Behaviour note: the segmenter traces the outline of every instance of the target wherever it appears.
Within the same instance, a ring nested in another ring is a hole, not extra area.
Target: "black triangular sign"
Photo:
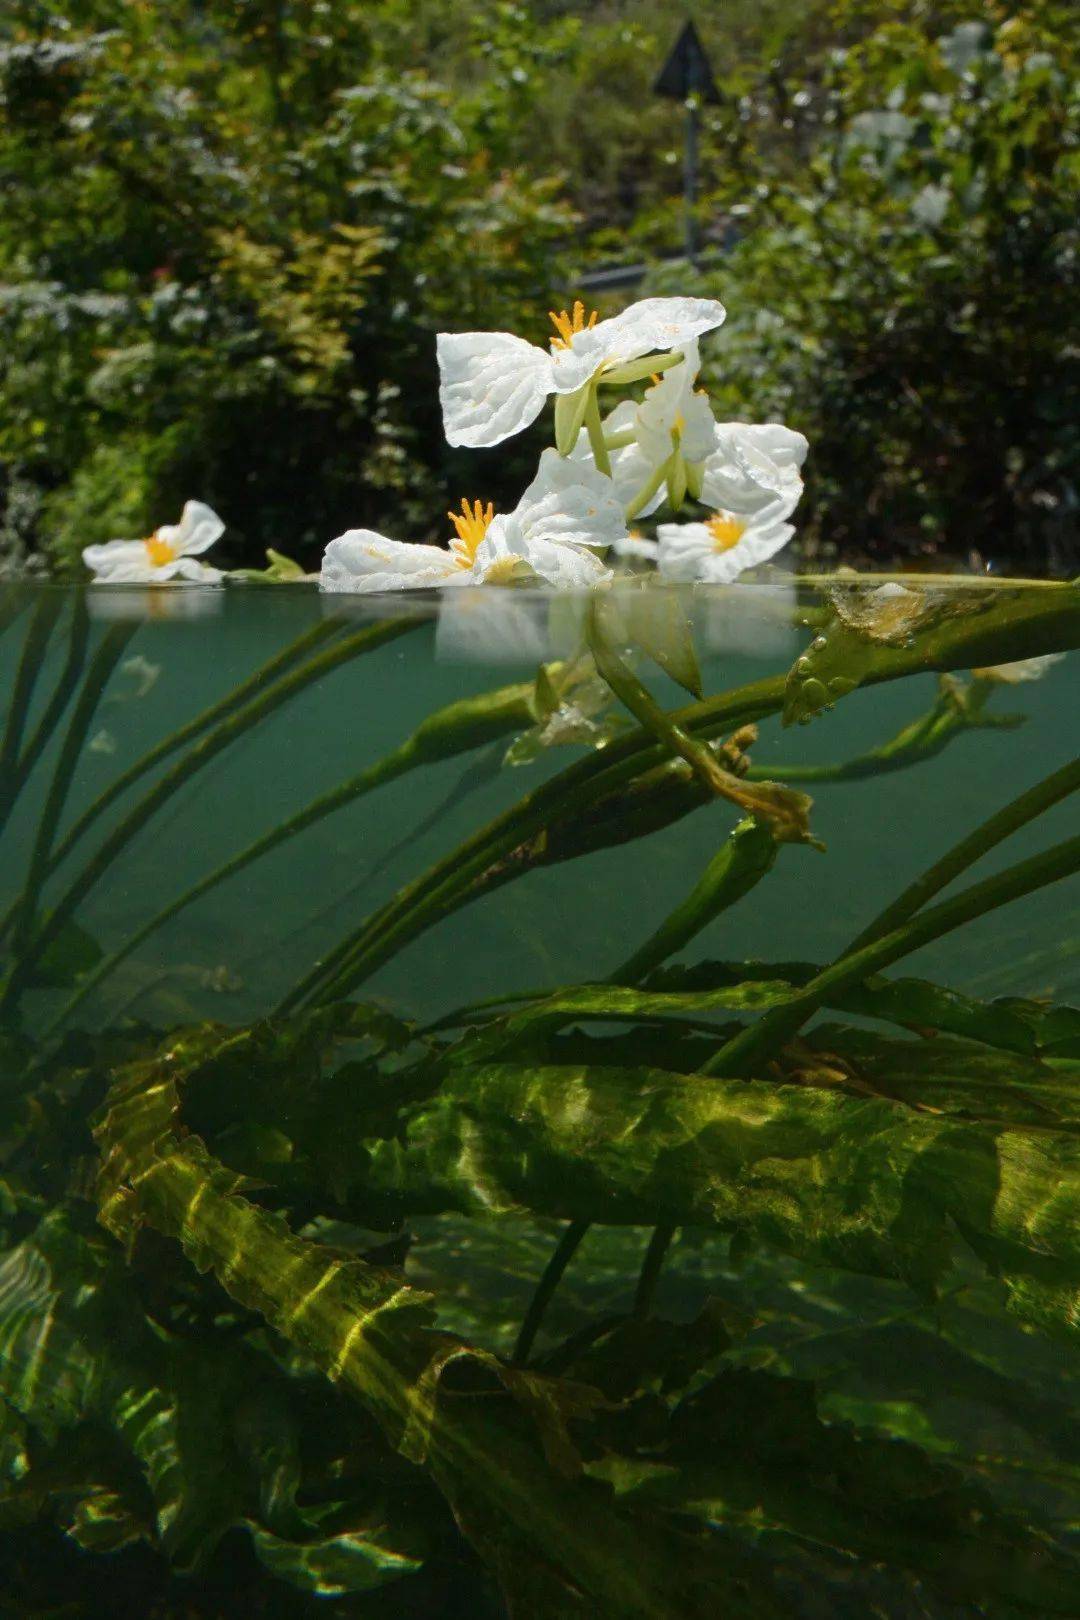
[[[717,104],[721,99],[714,80],[710,63],[693,22],[687,21],[653,86],[655,93],[683,101],[696,94],[702,101]]]

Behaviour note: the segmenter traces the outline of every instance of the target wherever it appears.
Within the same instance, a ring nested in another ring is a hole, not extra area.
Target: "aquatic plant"
[[[1080,838],[1068,835],[1010,862],[1007,843],[1080,789],[1080,763],[1070,756],[1020,793],[1006,783],[974,827],[899,891],[840,953],[809,962],[695,958],[693,941],[817,838],[808,787],[917,770],[963,739],[1024,724],[994,706],[1080,643],[1080,591],[1074,585],[843,578],[681,592],[647,577],[567,599],[509,591],[449,592],[440,612],[475,628],[493,606],[522,646],[551,639],[531,678],[437,706],[384,756],[349,761],[338,783],[212,862],[107,949],[91,935],[85,902],[194,782],[292,702],[403,638],[427,639],[428,611],[352,619],[337,605],[236,687],[158,740],[82,804],[72,785],[144,618],[91,620],[94,594],[14,591],[0,603],[5,639],[21,636],[0,750],[8,838],[35,794],[34,837],[2,925],[4,1094],[0,1114],[0,1528],[15,1551],[7,1608],[30,1613],[17,1539],[53,1525],[89,1556],[88,1576],[103,1593],[124,1565],[101,1556],[148,1542],[177,1572],[209,1571],[244,1537],[247,1582],[347,1600],[401,1582],[402,1605],[433,1612],[452,1587],[464,1611],[564,1617],[812,1614],[812,1592],[839,1614],[1076,1615],[1076,1338],[1080,1317],[1080,1010],[1043,1000],[985,1000],[895,969],[914,951],[1080,871]],[[314,960],[301,958],[277,1010],[251,1023],[179,1016],[155,1025],[107,1009],[112,977],[178,912],[361,798],[458,759],[461,799],[492,774],[527,785],[518,800],[368,906]],[[716,847],[679,902],[617,940],[591,980],[514,992],[477,981],[474,1004],[417,1024],[364,987],[434,927],[537,871],[627,845],[700,811],[716,820]],[[815,722],[857,690],[930,673],[906,725],[855,756],[809,766],[757,763],[758,726]],[[698,651],[727,601],[750,637],[779,624],[804,642],[790,670],[717,691]],[[699,1245],[703,1282],[693,1312],[663,1306],[664,1267]],[[576,1277],[594,1289],[567,1318],[559,1304]]]
[[[1030,1417],[1025,1336],[1068,1347],[1080,1321],[1080,1158],[1077,1151],[1080,1009],[1033,1000],[985,1001],[920,977],[886,975],[916,950],[1080,872],[1075,834],[958,887],[975,863],[1080,789],[1075,758],[1001,803],[835,951],[812,961],[694,959],[698,936],[766,883],[794,845],[823,851],[807,786],[915,770],[969,733],[1024,725],[993,706],[1000,690],[1039,680],[1080,638],[1077,585],[789,577],[723,588],[786,543],[807,442],[779,424],[720,423],[696,385],[699,336],[724,319],[718,303],[647,299],[609,322],[561,314],[548,352],[501,332],[441,336],[444,420],[451,440],[493,445],[533,420],[553,392],[555,443],[512,512],[464,500],[448,550],[351,530],[328,545],[319,581],[325,615],[234,688],[162,736],[70,813],[82,761],[101,749],[100,715],[125,667],[149,698],[159,667],[128,647],[146,619],[225,605],[228,592],[157,591],[221,530],[215,515],[190,502],[179,530],[105,549],[88,593],[11,595],[2,628],[29,614],[0,751],[3,814],[17,826],[37,790],[29,855],[1,922],[0,1020],[9,1076],[1,1115],[0,1528],[49,1521],[94,1555],[147,1542],[181,1573],[210,1568],[237,1534],[271,1579],[321,1598],[463,1574],[471,1610],[495,1587],[512,1616],[780,1616],[822,1587],[851,1612],[922,1613],[1077,1614],[1075,1457],[1056,1431],[1074,1399],[1075,1370],[1053,1365],[1053,1422]],[[348,806],[455,758],[467,768],[427,823],[492,779],[532,770],[536,785],[386,893],[381,877],[416,846],[427,822],[365,865],[347,918],[254,1020],[211,1021],[189,1005],[151,1026],[106,1008],[119,971],[182,912]],[[435,653],[524,662],[530,677],[436,705],[404,736],[204,868],[102,947],[87,903],[197,780],[298,699],[404,637],[436,618]],[[634,843],[703,809],[720,819],[716,844],[682,897],[586,980],[520,991],[476,977],[472,1004],[422,1022],[382,1003],[372,981],[436,926],[536,872]],[[961,1398],[1028,1424],[1021,1479],[1003,1485],[924,1388],[897,1402],[890,1369],[826,1394],[809,1377],[792,1300],[808,1278],[839,1332],[862,1350],[868,1329],[850,1290],[880,1289],[882,1334],[897,1311],[937,1353],[942,1312],[956,1311]],[[755,758],[762,722],[809,723],[866,686],[937,673],[930,705],[867,750],[827,764],[765,768]],[[492,1326],[486,1294],[446,1262],[429,1288],[407,1258],[412,1230],[457,1220],[465,1256],[512,1223],[551,1244],[515,1319]],[[648,1231],[635,1288],[562,1333],[554,1323],[560,1293],[596,1231]],[[724,1288],[681,1321],[658,1314],[657,1291],[677,1232],[713,1245]],[[789,673],[707,691],[718,651],[805,639]],[[748,1265],[765,1291],[783,1286],[776,1343],[739,1301]],[[626,524],[663,503],[715,511],[635,541]],[[652,382],[602,415],[598,390]],[[67,623],[53,692],[34,691]],[[271,557],[265,579],[296,585],[288,560]],[[658,571],[619,576],[620,549]]]

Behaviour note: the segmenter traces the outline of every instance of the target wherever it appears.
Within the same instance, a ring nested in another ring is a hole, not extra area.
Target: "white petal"
[[[523,430],[534,421],[554,387],[551,358],[545,351],[512,334],[494,332],[438,333],[437,353],[440,376],[440,399],[446,436],[451,445],[482,447],[494,445]]]
[[[225,525],[218,515],[205,503],[192,500],[185,503],[180,522],[172,533],[162,529],[162,538],[168,538],[183,554],[194,556],[206,551],[224,532]]]
[[[224,576],[222,571],[191,556],[183,556],[156,572],[156,577],[162,578],[175,577],[193,582],[211,585],[220,583]]]
[[[528,544],[527,561],[535,573],[548,584],[558,589],[573,589],[590,588],[611,579],[611,573],[592,552],[580,547],[544,539],[536,539]]]
[[[729,583],[747,569],[768,560],[786,545],[795,531],[791,524],[777,523],[761,528],[749,528],[737,544],[726,551],[713,554],[706,562],[703,577],[711,583]]]
[[[760,424],[719,424],[720,432],[727,428],[741,428],[743,437],[780,467],[792,467],[796,470],[800,470],[808,454],[809,442],[804,435],[780,423],[769,422]]]
[[[541,539],[588,546],[607,546],[626,534],[623,508],[612,480],[587,462],[559,456],[555,449],[546,449],[541,456],[536,475],[507,521],[520,531],[524,545],[529,546]]]
[[[733,461],[714,455],[704,462],[700,500],[707,506],[743,515],[757,515],[771,509],[786,517],[794,510],[802,494],[803,484],[797,472],[785,472],[777,468],[749,468],[745,460]]]
[[[705,563],[714,550],[714,539],[706,525],[700,521],[678,524],[660,524],[657,528],[658,564],[660,572],[667,577],[679,581],[691,581],[702,577]]]
[[[635,441],[655,469],[672,453],[675,430],[683,434],[689,412],[694,414],[695,440],[700,440],[700,410],[694,412],[693,401],[705,406],[707,421],[705,445],[703,449],[695,442],[695,453],[690,459],[701,459],[712,451],[714,435],[712,414],[707,402],[694,394],[693,387],[699,367],[698,343],[694,340],[685,346],[683,361],[668,368],[646,392],[634,415]]]
[[[610,321],[593,328],[586,328],[573,335],[569,347],[553,348],[551,356],[553,387],[555,391],[562,394],[574,392],[590,379],[611,357],[610,347],[603,335],[605,327],[610,326]]]
[[[715,421],[711,404],[707,396],[702,392],[695,390],[690,392],[683,413],[684,420],[681,435],[680,447],[686,460],[691,463],[703,462],[713,450],[715,435]]]
[[[726,313],[722,304],[715,300],[681,297],[652,297],[637,302],[617,316],[592,328],[611,361],[625,363],[654,351],[668,352],[682,349],[708,331],[716,329],[723,323]]]
[[[402,543],[383,536],[374,531],[363,529],[348,531],[330,542],[324,553],[319,579],[320,590],[347,593],[365,593],[427,588],[447,583],[455,576],[465,575],[449,552],[434,546]]]
[[[719,326],[726,316],[723,306],[715,300],[684,298],[651,298],[637,302],[619,315],[573,334],[568,347],[555,347],[552,353],[554,388],[559,393],[572,392],[589,380],[600,367],[620,365],[655,351],[667,352],[688,347],[702,334]]]
[[[737,543],[726,550],[718,551],[711,531],[706,523],[664,524],[658,525],[657,536],[660,549],[659,568],[666,576],[680,580],[702,579],[715,583],[727,583],[735,579],[745,570],[770,558],[786,544],[794,532],[793,527],[770,516],[767,521],[752,520]]]
[[[110,573],[121,567],[142,566],[150,569],[149,557],[143,540],[114,540],[106,543],[87,546],[82,553],[83,562],[95,575]]]
[[[760,511],[775,502],[787,517],[798,503],[803,488],[799,470],[806,453],[807,443],[804,436],[777,424],[729,423],[717,423],[714,449],[705,462],[701,499],[708,505],[741,513]]]

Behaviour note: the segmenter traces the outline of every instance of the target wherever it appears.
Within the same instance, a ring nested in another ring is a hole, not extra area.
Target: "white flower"
[[[700,488],[704,462],[716,448],[714,416],[707,395],[695,387],[700,364],[696,339],[683,345],[683,359],[656,378],[641,402],[623,401],[603,421],[603,433],[609,448],[611,473],[621,505],[635,516],[653,513],[666,496],[677,509],[688,491],[695,495]],[[586,463],[595,460],[588,433],[580,433],[572,458]]]
[[[734,580],[745,570],[770,558],[786,544],[794,532],[793,526],[785,522],[783,506],[778,504],[757,513],[742,514],[723,510],[705,522],[658,525],[659,569],[663,575],[678,581],[704,580],[711,583],[725,584]]]
[[[649,374],[649,367],[633,366],[648,354],[677,352],[722,323],[726,314],[719,301],[693,298],[650,298],[637,302],[616,317],[598,322],[595,313],[586,320],[583,304],[576,302],[572,314],[551,314],[557,333],[546,350],[511,334],[498,332],[439,333],[436,339],[445,434],[452,445],[482,447],[494,445],[523,430],[536,419],[549,395],[582,397],[582,405],[566,449],[572,448],[583,419],[585,395],[593,381],[628,382]]]
[[[195,559],[216,541],[224,530],[224,523],[207,504],[197,501],[187,501],[178,524],[162,526],[144,540],[117,540],[85,548],[82,554],[84,562],[100,584],[163,584],[179,580],[215,584],[223,578],[220,571]]]
[[[380,592],[440,586],[511,583],[537,578],[559,588],[596,585],[610,575],[589,547],[607,547],[625,535],[625,521],[610,480],[592,468],[568,462],[550,448],[541,457],[536,476],[512,513],[496,516],[491,505],[462,503],[462,512],[448,514],[457,532],[448,549],[398,542],[370,530],[352,530],[330,542],[323,557],[319,586],[326,592]]]
[[[714,445],[702,468],[700,498],[703,503],[721,510],[746,514],[780,506],[785,517],[795,509],[803,489],[800,471],[808,450],[808,442],[804,436],[778,423],[752,424],[727,422],[715,424]]]

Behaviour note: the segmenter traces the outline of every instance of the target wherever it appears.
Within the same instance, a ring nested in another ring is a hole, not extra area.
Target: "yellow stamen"
[[[477,499],[471,509],[468,500],[463,499],[461,513],[451,511],[447,514],[456,531],[456,538],[450,541],[450,551],[458,565],[463,568],[470,568],[474,562],[477,550],[495,516],[493,503],[489,502],[485,508]]]
[[[747,526],[745,521],[725,515],[717,515],[707,521],[706,525],[714,541],[714,549],[720,553],[726,552],[734,547],[742,537]]]
[[[159,536],[159,530],[145,539],[144,544],[151,563],[154,567],[163,566],[176,559],[177,553],[173,545]]]
[[[559,312],[549,312],[549,317],[559,335],[551,339],[553,347],[561,349],[569,348],[575,335],[596,325],[598,318],[598,312],[592,311],[586,320],[584,303],[578,299],[573,306],[572,316],[564,310]]]

